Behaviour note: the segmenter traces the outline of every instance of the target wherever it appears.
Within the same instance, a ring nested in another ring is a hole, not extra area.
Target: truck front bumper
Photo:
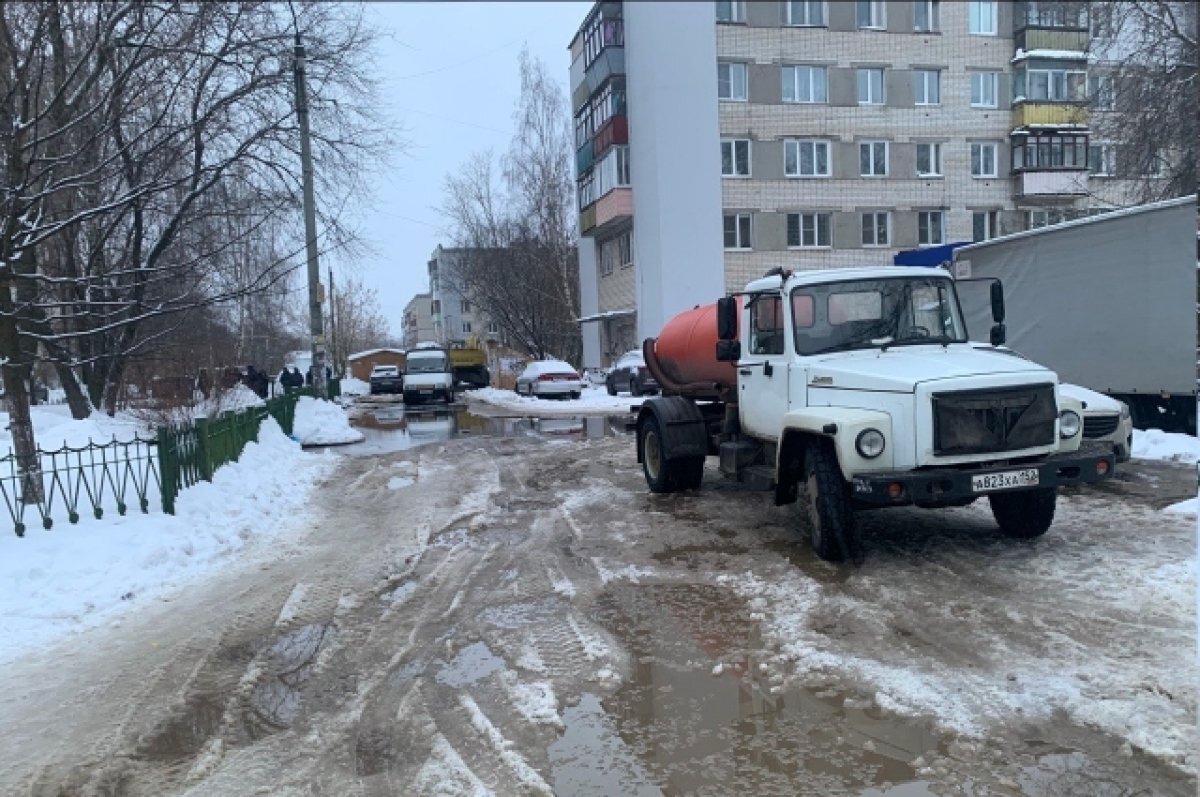
[[[966,503],[976,498],[994,493],[1036,488],[1050,488],[1096,482],[1112,477],[1115,467],[1115,455],[1089,446],[1089,450],[1054,455],[1031,462],[973,468],[936,468],[888,473],[857,474],[850,481],[851,497],[856,504],[879,507],[916,504],[923,506],[943,506]],[[1027,480],[1030,471],[1037,471],[1037,482],[1029,481],[1021,486],[995,487],[991,485],[1017,473]],[[980,485],[975,477],[995,477]]]

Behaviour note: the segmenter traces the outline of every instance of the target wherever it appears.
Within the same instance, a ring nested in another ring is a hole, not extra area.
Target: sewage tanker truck
[[[642,346],[647,366],[662,388],[662,396],[646,399],[637,416],[637,457],[651,492],[666,493],[700,488],[706,457],[715,456],[722,476],[768,488],[777,504],[800,503],[801,526],[818,556],[831,562],[860,556],[855,510],[910,505],[932,508],[966,505],[986,496],[1002,533],[1025,540],[1043,535],[1053,522],[1057,487],[1109,478],[1115,465],[1112,452],[1081,445],[1081,403],[1059,393],[1057,374],[1030,361],[971,346],[951,274],[940,268],[881,267],[795,272],[777,269],[733,295],[676,316]],[[992,347],[1004,343],[1004,304],[1001,283],[992,279]]]

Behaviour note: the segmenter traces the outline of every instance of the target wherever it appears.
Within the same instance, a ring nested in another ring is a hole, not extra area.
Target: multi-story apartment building
[[[1111,109],[1112,86],[1101,70],[1089,82],[1091,21],[1087,3],[802,0],[787,2],[722,0],[690,3],[597,3],[572,42],[571,88],[576,132],[585,367],[599,365],[658,329],[671,314],[741,285],[777,265],[793,269],[886,264],[901,250],[984,239],[1120,205],[1127,190],[1113,165],[1111,144],[1091,141],[1090,108]]]
[[[413,297],[405,307],[402,324],[402,346],[406,349],[415,348],[419,343],[435,341],[436,337],[432,312],[433,300],[430,293],[422,293]]]
[[[498,326],[484,315],[463,293],[455,277],[455,270],[466,250],[438,245],[427,264],[431,299],[432,340],[445,346],[475,338],[485,342],[498,341],[501,337]]]

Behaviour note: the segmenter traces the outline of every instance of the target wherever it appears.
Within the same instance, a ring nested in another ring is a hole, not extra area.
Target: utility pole
[[[305,68],[305,49],[298,29],[295,34],[294,65],[296,110],[300,129],[304,212],[307,258],[307,265],[312,355],[312,383],[318,397],[325,398],[327,394],[325,371],[325,342],[322,309],[322,290],[319,271],[310,134]]]
[[[344,360],[338,349],[338,312],[336,306],[336,298],[332,268],[327,266],[329,286],[329,300],[330,304],[329,311],[330,342],[331,364],[338,367]],[[335,376],[337,375],[338,368],[334,366]]]

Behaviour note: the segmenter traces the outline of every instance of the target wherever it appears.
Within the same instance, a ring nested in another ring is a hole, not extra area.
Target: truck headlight
[[[856,449],[861,456],[867,459],[872,459],[881,455],[885,448],[885,437],[880,431],[870,428],[859,433],[856,439]]]
[[[1063,410],[1060,414],[1059,418],[1060,424],[1060,438],[1067,439],[1075,437],[1081,431],[1081,423],[1080,416],[1072,410]]]
[[[1131,416],[1131,412],[1129,406],[1125,402],[1120,402],[1120,416],[1122,420],[1128,420]]]

